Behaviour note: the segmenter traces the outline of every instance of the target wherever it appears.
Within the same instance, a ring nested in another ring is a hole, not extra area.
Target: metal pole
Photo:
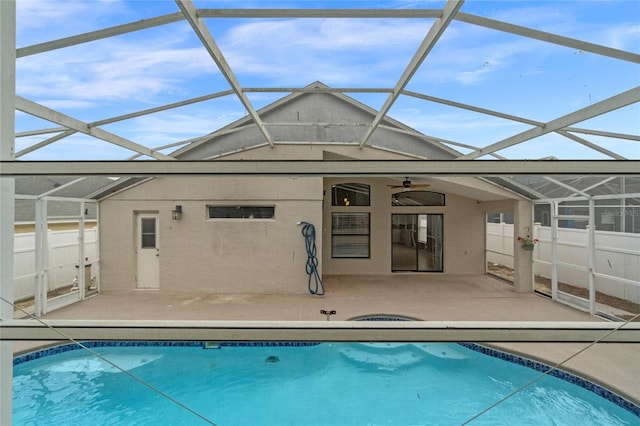
[[[626,180],[625,176],[621,176],[621,187],[620,192],[623,196],[620,199],[620,228],[614,230],[621,232],[626,232],[626,204],[627,198],[623,195],[626,193]]]
[[[0,161],[14,161],[15,113],[16,9],[15,0],[0,1]],[[14,233],[15,211],[15,177],[1,177],[0,182],[0,297],[12,303],[14,299]],[[13,343],[2,340],[0,344],[0,425],[11,425],[12,409],[13,351]],[[12,320],[14,315],[12,305],[0,300],[0,321]]]
[[[552,200],[551,205],[552,212],[551,229],[551,282],[552,300],[556,301],[558,294],[558,252],[557,248],[558,240],[558,203]]]
[[[34,295],[34,315],[38,317],[42,316],[43,310],[43,302],[42,293],[45,286],[45,276],[46,272],[45,261],[45,245],[47,229],[47,223],[46,219],[47,211],[47,204],[46,200],[38,199],[35,205],[35,272]]]
[[[78,225],[78,271],[78,284],[79,296],[80,300],[84,300],[85,296],[86,285],[85,274],[85,263],[86,265],[85,256],[85,221],[84,223],[85,218],[84,215],[85,203],[81,201],[80,206],[80,217]]]
[[[596,295],[594,270],[595,266],[594,260],[595,252],[595,202],[593,198],[589,198],[589,217],[587,239],[587,259],[589,295],[589,310],[591,315],[595,315],[596,309]]]

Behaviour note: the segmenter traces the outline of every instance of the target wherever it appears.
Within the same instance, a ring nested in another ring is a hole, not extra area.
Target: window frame
[[[239,204],[224,204],[220,205],[207,205],[207,220],[247,220],[251,221],[256,220],[275,220],[276,211],[276,206],[274,205]],[[214,213],[215,209],[228,209],[228,211],[233,211],[232,208],[236,211],[241,211],[248,210],[244,213],[239,215],[225,215],[215,216]],[[250,213],[250,209],[259,209],[256,211],[267,211],[267,216],[259,215],[259,217],[254,217],[256,216]]]
[[[371,206],[371,185],[362,183],[354,182],[344,182],[331,185],[331,207],[367,207]],[[343,197],[343,202],[338,204],[338,197],[336,193],[338,190],[347,191],[349,190],[344,187],[351,186],[358,186],[361,190],[366,191],[366,203],[359,203],[357,195],[353,200],[353,204],[347,197]]]
[[[411,190],[409,191],[401,191],[395,192],[391,194],[391,204],[392,208],[413,207],[446,207],[446,194],[434,191],[422,190]],[[439,198],[438,202],[432,202],[422,203],[418,202],[414,204],[401,204],[396,203],[399,199],[403,198],[412,199],[411,194],[419,195],[424,194],[424,199],[428,198],[427,194],[434,194],[433,198]]]
[[[331,212],[331,258],[336,259],[370,259],[371,255],[371,212]],[[341,237],[366,237],[366,253],[359,255],[354,254],[350,255],[342,255],[336,252],[336,248],[341,246],[336,246],[336,237],[340,238]],[[366,217],[366,228],[358,228],[365,232],[336,232],[335,219],[340,216],[346,217],[350,216],[357,217],[357,216]]]

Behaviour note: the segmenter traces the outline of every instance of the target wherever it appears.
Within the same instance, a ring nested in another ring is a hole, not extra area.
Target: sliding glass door
[[[392,271],[443,272],[443,214],[392,214]]]

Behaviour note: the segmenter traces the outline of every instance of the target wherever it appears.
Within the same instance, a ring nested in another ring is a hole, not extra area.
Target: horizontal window
[[[240,206],[208,206],[208,217],[211,219],[270,219],[274,218],[275,206],[250,206],[242,205]]]

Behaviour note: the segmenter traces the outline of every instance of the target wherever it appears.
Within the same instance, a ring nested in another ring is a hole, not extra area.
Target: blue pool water
[[[459,425],[540,374],[536,371],[457,344],[371,344],[349,343],[297,344],[229,344],[216,349],[205,349],[200,342],[172,346],[147,344],[140,346],[103,342],[92,349],[201,414],[217,426],[279,425]],[[13,421],[15,425],[198,425],[207,423],[85,351],[68,347],[16,359],[14,369]],[[476,425],[640,425],[637,405],[620,406],[616,397],[603,398],[580,386],[555,377],[546,377],[469,424]]]

